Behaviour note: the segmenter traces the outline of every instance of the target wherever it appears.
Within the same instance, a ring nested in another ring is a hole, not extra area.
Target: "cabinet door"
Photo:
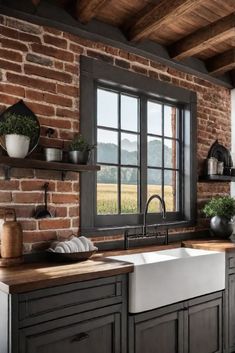
[[[189,307],[188,312],[189,313],[185,312],[185,337],[188,339],[185,339],[185,352],[190,353],[222,353],[222,298],[214,300],[210,301],[200,304]]]
[[[230,276],[229,274],[228,293],[228,328],[229,346],[229,352],[231,352],[235,351],[235,274],[231,274]]]
[[[147,319],[146,321],[140,322],[135,324],[135,353],[183,353],[183,311],[177,311],[170,313],[155,318]]]
[[[59,320],[52,321],[50,324],[51,328],[47,330],[49,322],[47,325],[38,325],[32,328],[27,329],[23,329],[20,335],[20,348],[19,353],[90,353],[121,353],[121,313],[113,313],[80,322],[76,322],[76,320],[72,323],[66,324],[66,319],[63,319],[64,323],[64,326],[55,328]]]

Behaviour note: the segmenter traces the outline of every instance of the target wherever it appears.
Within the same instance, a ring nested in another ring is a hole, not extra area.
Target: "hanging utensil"
[[[49,183],[45,183],[43,186],[44,192],[44,205],[43,207],[41,206],[37,209],[35,213],[35,217],[36,219],[47,218],[51,218],[52,216],[50,212],[48,211],[47,202],[47,194],[49,186]]]

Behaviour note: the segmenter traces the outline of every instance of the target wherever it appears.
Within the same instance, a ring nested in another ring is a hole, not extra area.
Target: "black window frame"
[[[167,214],[167,224],[177,226],[191,226],[195,225],[196,219],[196,188],[197,178],[196,174],[197,170],[196,161],[196,107],[197,97],[195,92],[174,86],[164,82],[158,81],[148,77],[119,68],[99,60],[89,58],[82,56],[81,61],[80,88],[80,130],[84,137],[92,144],[96,142],[96,134],[97,130],[96,117],[96,90],[98,86],[119,91],[137,96],[141,96],[141,102],[146,102],[140,105],[140,116],[146,113],[147,100],[159,101],[161,103],[169,105],[171,103],[178,108],[182,115],[181,119],[184,123],[180,130],[183,146],[180,150],[180,167],[184,172],[181,178],[180,188],[183,190],[182,205],[182,212],[171,212]],[[141,205],[140,214],[135,215],[131,214],[122,215],[96,215],[96,173],[81,174],[80,181],[80,217],[81,231],[88,233],[96,233],[108,231],[109,234],[118,233],[120,230],[129,226],[137,226],[142,224],[145,199],[141,199]],[[141,175],[140,182],[142,183],[141,187],[143,191],[141,197],[147,194],[146,190],[147,186],[143,182],[148,177],[142,174],[147,172],[147,165],[140,171]],[[148,217],[148,224],[155,224],[160,222],[161,218],[159,213],[151,213]],[[146,135],[147,142],[147,119],[142,119],[146,122],[141,128],[142,133]],[[140,153],[146,153],[147,146],[146,142],[141,144],[140,149]],[[96,153],[93,153],[91,163],[96,163]]]

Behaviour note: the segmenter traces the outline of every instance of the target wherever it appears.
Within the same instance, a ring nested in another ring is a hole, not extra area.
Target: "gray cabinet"
[[[80,352],[85,353],[121,353],[121,317],[120,306],[113,306],[113,307],[86,313],[87,314],[66,318],[55,322],[47,323],[20,330],[20,346],[19,353],[47,353],[51,352],[62,353],[76,353]]]
[[[222,353],[223,349],[222,334],[222,292],[216,293],[162,308],[147,312],[130,316],[129,323],[129,336],[130,340],[129,347],[129,353],[200,353]]]
[[[85,353],[126,353],[127,311],[127,275],[118,275],[110,277],[58,286],[45,289],[37,290],[25,293],[12,295],[0,292],[0,313],[5,313],[4,318],[0,324],[1,331],[0,338],[0,353],[76,353],[80,352]]]
[[[226,288],[226,305],[225,310],[226,316],[225,314],[226,320],[225,326],[226,336],[226,352],[230,353],[235,352],[235,251],[232,251],[227,253],[227,266],[226,268],[227,272],[226,281],[227,279]]]

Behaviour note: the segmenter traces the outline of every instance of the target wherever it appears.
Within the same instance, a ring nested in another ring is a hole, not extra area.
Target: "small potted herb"
[[[38,133],[39,127],[38,122],[31,118],[31,117],[13,113],[6,113],[4,116],[4,120],[0,121],[0,136],[5,136],[5,140],[6,148],[7,152],[10,157],[19,158],[23,158],[27,155],[29,150],[30,140],[35,138]]]
[[[212,217],[210,222],[210,226],[213,234],[221,238],[227,238],[231,236],[233,232],[233,218],[235,215],[235,199],[229,196],[225,196],[223,197],[219,197],[213,198],[204,206],[203,210],[204,214],[208,217]]]
[[[70,144],[69,149],[69,160],[71,163],[78,164],[87,164],[87,162],[88,162],[91,150],[94,149],[95,146],[94,145],[90,145],[84,138],[82,135],[76,135],[73,140]]]

